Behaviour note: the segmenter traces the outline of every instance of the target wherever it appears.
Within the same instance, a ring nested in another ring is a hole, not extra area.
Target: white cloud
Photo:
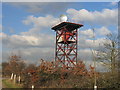
[[[107,28],[103,26],[104,27],[102,27],[98,29],[96,29],[97,36],[98,35],[107,35],[111,33],[111,31],[107,29]]]
[[[8,56],[10,56],[12,52],[12,54],[20,55],[22,58],[23,59],[29,61],[27,62],[35,63],[39,61],[40,59],[49,60],[53,60],[54,58],[54,50],[55,52],[54,48],[46,47],[47,48],[34,47],[31,47],[27,48],[9,48],[8,50],[4,50],[2,51],[3,57],[2,58],[4,59],[1,59],[5,61],[8,60]]]
[[[23,23],[27,25],[33,24],[34,28],[35,26],[38,27],[47,27],[55,24],[58,23],[58,19],[53,17],[54,16],[48,15],[45,17],[40,17],[28,16],[26,20],[23,20]]]
[[[105,36],[111,33],[111,32],[107,27],[103,26],[100,28],[94,28],[94,32],[93,29],[80,30],[79,32],[79,36],[83,38],[83,37],[93,39],[94,37],[95,35],[95,37],[100,36]]]
[[[31,36],[15,35],[7,35],[4,33],[0,33],[0,40],[2,40],[3,50],[3,60],[7,60],[9,55],[10,55],[10,53],[18,54],[19,55],[18,51],[19,52],[20,51],[22,55],[22,58],[25,59],[29,60],[29,62],[33,62],[33,63],[37,61],[42,58],[43,59],[48,60],[52,60],[54,57],[54,36],[48,35],[46,35],[46,38],[45,35],[38,36],[40,37],[35,36]],[[41,36],[45,36],[44,37],[43,37]]]
[[[117,9],[104,9],[101,11],[89,11],[85,9],[78,10],[74,9],[70,8],[72,9],[69,9],[66,11],[70,17],[71,17],[73,21],[78,22],[83,22],[93,25],[91,24],[105,25],[103,26],[108,25],[106,26],[111,25],[117,25],[117,21],[118,13]]]
[[[104,38],[98,38],[95,40],[84,38],[79,38],[79,42],[78,43],[79,49],[84,49],[89,48],[96,49],[96,50],[103,47],[103,43],[107,42],[106,41],[106,39]]]
[[[54,43],[54,36],[50,35],[42,35],[42,34],[38,37],[39,36],[34,36],[20,35],[10,35],[12,36],[8,35],[7,35],[3,33],[0,34],[2,34],[2,38],[1,36],[4,47],[6,46],[8,48],[24,48],[28,47],[26,48],[35,47],[53,47],[53,44],[51,43]]]
[[[88,30],[79,31],[80,37],[81,35],[87,37],[88,38],[92,38],[93,37],[93,33],[92,29],[86,29]]]
[[[48,15],[45,17],[39,17],[29,16],[24,20],[23,21],[24,24],[27,25],[33,25],[33,28],[30,29],[29,32],[22,32],[22,34],[32,34],[33,35],[35,33],[39,33],[42,29],[42,31],[49,27],[49,29],[54,25],[58,24],[59,20],[58,19],[53,17],[54,16]],[[47,30],[46,31],[47,33]],[[48,32],[49,32],[49,31],[48,30]]]
[[[2,32],[0,33],[0,37],[4,38],[4,37],[8,36],[4,33]]]
[[[32,36],[22,36],[29,44],[34,45],[38,45],[40,43],[38,41],[40,40],[36,37]]]
[[[93,38],[93,30],[92,29],[80,30],[79,33],[79,39],[78,37],[79,43],[78,42],[79,48],[85,49],[86,48],[92,48],[96,49],[101,48],[103,47],[103,43],[107,42],[106,41],[105,36],[106,38],[107,33],[108,34],[112,32],[108,29],[106,28],[108,27],[104,27],[104,26],[100,28],[94,28],[94,34],[95,38]],[[99,38],[97,37],[100,36]]]

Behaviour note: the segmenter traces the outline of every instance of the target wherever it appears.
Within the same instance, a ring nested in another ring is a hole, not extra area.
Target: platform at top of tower
[[[59,24],[51,28],[56,31],[59,30],[60,30],[65,27],[68,31],[72,31],[79,28],[83,26],[82,24],[78,24],[69,22],[63,22]]]

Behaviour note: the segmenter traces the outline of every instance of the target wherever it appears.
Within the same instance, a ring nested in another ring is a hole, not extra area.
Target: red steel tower
[[[59,24],[51,28],[56,31],[56,45],[55,56],[55,60],[58,61],[59,61],[59,65],[61,66],[62,65],[67,65],[69,67],[74,66],[77,62],[77,50],[78,34],[78,28],[82,27],[83,26],[82,24],[78,24],[69,22],[63,22]]]

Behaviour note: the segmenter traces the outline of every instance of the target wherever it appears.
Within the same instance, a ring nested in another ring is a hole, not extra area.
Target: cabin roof
[[[78,24],[69,22],[63,22],[51,28],[53,30],[57,31],[58,30],[62,30],[60,29],[65,27],[68,31],[72,31],[79,28],[83,26],[82,24]]]

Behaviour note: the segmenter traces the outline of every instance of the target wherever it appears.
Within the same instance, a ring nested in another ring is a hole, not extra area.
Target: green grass
[[[7,88],[22,88],[22,87],[16,84],[15,84],[11,81],[7,79],[3,79],[5,80],[2,80],[2,82],[6,89]]]

